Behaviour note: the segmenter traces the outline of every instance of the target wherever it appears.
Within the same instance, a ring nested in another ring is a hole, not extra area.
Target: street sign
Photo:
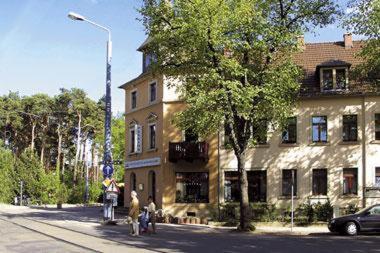
[[[106,189],[111,183],[111,180],[108,178],[106,178],[102,183]]]
[[[115,181],[113,180],[112,179],[109,185],[106,190],[107,193],[117,193],[118,195],[119,191],[119,188],[117,186]]]
[[[105,165],[103,168],[103,174],[106,178],[107,177],[112,175],[114,170],[113,169],[112,165]]]

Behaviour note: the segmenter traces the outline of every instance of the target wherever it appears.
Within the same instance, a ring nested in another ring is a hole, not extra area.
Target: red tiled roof
[[[304,71],[304,77],[301,81],[301,85],[300,96],[316,96],[321,95],[320,88],[319,73],[317,73],[317,69],[322,66],[347,66],[352,69],[363,61],[357,55],[364,45],[364,41],[353,41],[353,48],[345,48],[344,41],[341,42],[311,43],[307,43],[304,50],[296,54],[294,58],[296,64],[300,66]],[[359,83],[349,79],[349,90],[342,93],[361,94],[370,91],[371,87],[367,84]]]

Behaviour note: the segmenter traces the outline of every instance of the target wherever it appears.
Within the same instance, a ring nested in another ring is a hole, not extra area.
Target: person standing
[[[139,234],[139,226],[138,222],[139,212],[139,201],[137,197],[137,193],[134,191],[132,191],[131,194],[131,198],[129,215],[132,219],[132,225],[133,229],[132,236],[138,236]]]
[[[152,233],[155,234],[156,232],[156,206],[154,202],[153,203],[153,198],[154,197],[150,196],[148,198],[148,208],[149,218],[152,225]]]

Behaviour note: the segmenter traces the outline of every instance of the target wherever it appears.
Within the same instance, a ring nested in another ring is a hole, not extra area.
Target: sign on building
[[[156,166],[160,165],[160,157],[155,157],[153,158],[138,160],[133,161],[125,162],[125,168],[128,169],[144,167]]]
[[[142,126],[140,125],[135,125],[135,132],[136,136],[135,140],[136,138],[135,145],[135,152],[137,153],[141,153],[142,151]]]

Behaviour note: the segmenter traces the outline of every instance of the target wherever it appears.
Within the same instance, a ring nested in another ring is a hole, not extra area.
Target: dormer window
[[[321,68],[320,70],[321,90],[324,91],[334,91],[345,90],[347,89],[348,79],[348,68],[346,67],[335,67],[333,68]]]
[[[146,72],[151,64],[156,60],[155,55],[151,53],[144,53],[143,56],[143,72]]]

